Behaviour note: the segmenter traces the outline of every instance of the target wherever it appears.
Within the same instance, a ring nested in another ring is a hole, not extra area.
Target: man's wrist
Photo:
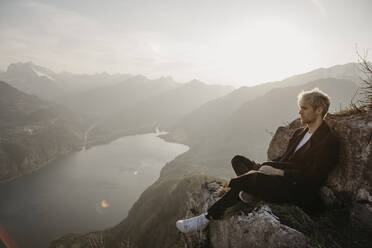
[[[284,170],[278,169],[277,170],[277,174],[280,176],[284,176]]]

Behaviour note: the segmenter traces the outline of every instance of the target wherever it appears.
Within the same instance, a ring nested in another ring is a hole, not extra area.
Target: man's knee
[[[231,163],[233,166],[238,163],[244,159],[244,157],[240,155],[237,155],[233,157],[231,161]]]
[[[259,172],[252,171],[252,172],[247,173],[237,177],[231,179],[228,186],[232,188],[238,188],[242,189],[245,188],[250,185],[255,185],[257,180],[256,181],[257,176],[261,176]]]
[[[239,178],[233,178],[231,179],[230,180],[228,186],[228,187],[236,189],[234,188],[237,188],[238,185],[240,185],[240,183],[238,179]]]

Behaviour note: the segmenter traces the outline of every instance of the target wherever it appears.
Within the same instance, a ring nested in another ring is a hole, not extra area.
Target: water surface
[[[85,232],[102,229],[113,226],[125,218],[130,208],[144,190],[158,178],[161,168],[168,162],[172,160],[178,155],[186,151],[188,147],[183,145],[164,142],[154,133],[124,137],[107,144],[93,147],[84,151],[74,153],[58,160],[54,161],[46,167],[30,175],[24,176],[8,183],[0,185],[0,235],[7,235],[15,241],[20,248],[41,247],[47,247],[50,241],[63,234],[74,232]]]

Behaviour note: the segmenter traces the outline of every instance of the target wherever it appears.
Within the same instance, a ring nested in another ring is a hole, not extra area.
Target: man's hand
[[[284,171],[280,169],[277,169],[271,166],[265,165],[264,165],[260,167],[259,172],[261,172],[267,175],[273,175],[284,176]]]
[[[257,173],[259,173],[259,171],[255,170],[251,170],[244,174],[245,175]]]

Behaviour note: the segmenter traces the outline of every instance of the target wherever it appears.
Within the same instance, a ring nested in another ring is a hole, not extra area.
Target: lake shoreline
[[[68,233],[84,233],[109,228],[116,224],[120,220],[126,217],[130,209],[144,190],[158,179],[162,168],[170,161],[188,150],[187,146],[169,143],[158,137],[162,132],[154,132],[120,137],[106,145],[98,145],[91,149],[76,153],[71,156],[67,154],[56,157],[46,163],[42,170],[38,170],[1,185],[0,190],[3,195],[3,200],[0,206],[0,213],[1,222],[13,238],[19,242],[19,247],[28,247],[26,242],[31,242],[36,247],[46,247],[52,241]],[[38,241],[38,233],[42,233],[44,238]]]
[[[49,163],[52,163],[61,158],[66,157],[74,153],[89,149],[95,147],[109,144],[114,141],[124,137],[138,135],[148,134],[152,133],[156,133],[156,127],[152,125],[153,126],[146,126],[141,129],[121,131],[122,132],[116,132],[111,134],[107,134],[104,136],[96,136],[93,138],[89,138],[88,133],[96,127],[97,123],[93,123],[95,124],[90,125],[84,133],[84,139],[81,145],[78,146],[78,148],[70,150],[66,152],[60,153],[52,157],[47,159],[41,163],[39,165],[37,168],[32,168],[24,173],[19,174],[8,178],[4,180],[0,180],[0,185],[4,185],[8,183],[24,176],[30,175],[41,170],[42,169],[48,166]],[[169,143],[184,145],[188,145],[175,142],[169,141],[160,136],[158,137]],[[162,135],[163,133],[159,134]]]

